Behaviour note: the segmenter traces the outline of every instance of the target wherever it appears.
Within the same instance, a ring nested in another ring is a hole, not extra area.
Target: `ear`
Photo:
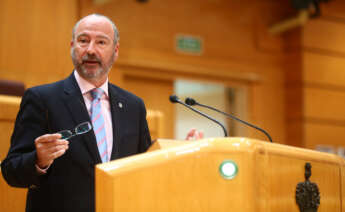
[[[70,46],[73,47],[74,43],[74,41],[72,39],[70,42]]]
[[[115,47],[115,51],[114,49],[115,53],[115,60],[117,60],[119,53],[119,45],[120,47],[119,41],[118,41]]]

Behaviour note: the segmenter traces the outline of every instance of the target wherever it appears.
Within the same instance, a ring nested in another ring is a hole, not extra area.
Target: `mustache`
[[[82,58],[82,61],[83,63],[87,61],[97,62],[101,64],[101,59],[99,58],[95,55],[86,54],[86,56],[85,54]]]

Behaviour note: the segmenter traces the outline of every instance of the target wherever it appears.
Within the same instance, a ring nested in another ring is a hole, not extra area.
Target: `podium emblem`
[[[238,172],[238,167],[236,163],[234,161],[230,160],[225,160],[220,164],[219,169],[220,175],[225,179],[231,179],[235,178]]]
[[[317,210],[320,204],[320,195],[319,190],[317,184],[310,181],[309,179],[311,175],[311,164],[306,162],[305,167],[305,181],[303,182],[298,183],[297,187],[296,188],[296,202],[299,206],[300,212],[317,212]]]

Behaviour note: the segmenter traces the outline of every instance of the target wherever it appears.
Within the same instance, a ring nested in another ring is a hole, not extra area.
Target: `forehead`
[[[75,33],[77,38],[80,34],[86,35],[84,34],[88,35],[93,36],[91,35],[109,37],[110,40],[114,37],[114,33],[113,28],[111,24],[106,18],[102,17],[94,16],[84,18],[77,27]]]

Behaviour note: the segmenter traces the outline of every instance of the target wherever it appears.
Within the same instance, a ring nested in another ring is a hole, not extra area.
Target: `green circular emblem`
[[[219,171],[221,176],[226,179],[232,179],[237,176],[238,171],[238,167],[236,163],[232,160],[225,160],[220,164],[219,169]]]

